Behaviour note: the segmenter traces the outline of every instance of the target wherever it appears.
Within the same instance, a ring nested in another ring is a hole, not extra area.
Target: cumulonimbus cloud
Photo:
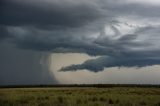
[[[92,56],[98,55],[100,57],[96,59],[87,61],[82,64],[78,65],[73,65],[66,67],[62,68],[61,71],[65,71],[83,69],[87,69],[96,72],[100,71],[104,69],[104,67],[133,67],[135,66],[140,67],[159,64],[160,56],[159,54],[160,50],[159,48],[160,44],[159,42],[160,38],[159,34],[160,32],[160,15],[159,11],[160,7],[158,3],[156,5],[155,3],[151,4],[143,2],[135,2],[127,0],[121,0],[118,2],[111,0],[95,0],[89,1],[81,0],[83,1],[69,0],[30,0],[26,1],[18,0],[1,0],[0,14],[1,18],[0,23],[0,32],[1,34],[0,39],[4,40],[7,39],[11,39],[8,41],[14,42],[18,48],[25,49],[31,49],[37,51],[47,51],[55,53],[85,53]]]

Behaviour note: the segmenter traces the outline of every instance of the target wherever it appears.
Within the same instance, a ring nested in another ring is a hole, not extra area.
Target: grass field
[[[0,106],[160,106],[160,88],[140,88],[132,87],[134,88],[128,87],[123,87],[103,88],[95,88],[89,87],[91,88],[71,87],[66,87],[62,88],[63,87],[59,88],[1,88],[0,91]]]

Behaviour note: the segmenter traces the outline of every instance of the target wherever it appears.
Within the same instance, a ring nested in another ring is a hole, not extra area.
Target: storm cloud
[[[97,59],[88,60],[86,61],[82,64],[77,65],[73,65],[66,67],[63,68],[63,66],[60,71],[68,71],[73,70],[71,71],[77,70],[81,70],[85,69],[90,70],[94,72],[98,72],[104,70],[105,67],[109,67],[107,68],[114,67],[133,67],[138,68],[147,66],[158,65],[160,64],[160,59],[144,58],[135,58],[137,57],[132,58],[128,57],[120,58],[116,57],[118,58],[106,57],[101,57]]]
[[[142,67],[150,65],[158,65],[160,62],[159,48],[160,44],[159,42],[160,38],[159,34],[160,32],[160,12],[159,14],[160,6],[160,2],[156,1],[151,3],[151,1],[145,2],[143,0],[139,1],[129,0],[121,0],[117,1],[109,0],[80,0],[82,1],[74,0],[30,0],[26,1],[18,0],[1,0],[0,14],[1,18],[0,23],[0,32],[1,34],[0,39],[6,40],[15,44],[17,48],[22,49],[26,49],[36,51],[45,51],[53,53],[84,53],[93,56],[99,56],[99,58],[92,60],[88,60],[82,64],[78,65],[72,65],[67,67],[63,67],[60,71],[68,71],[82,69],[87,69],[95,72],[102,71],[106,67]]]
[[[94,4],[87,1],[81,0],[83,1],[67,0],[33,0],[24,1],[20,0],[2,0],[1,3],[1,17],[0,24],[6,25],[17,26],[24,26],[28,25],[40,27],[45,26],[73,27],[80,26],[89,22],[91,22],[96,19],[100,17],[101,13],[100,11]]]
[[[23,50],[15,48],[13,44],[11,43],[5,42],[1,42],[0,45],[0,69],[0,86],[5,85],[32,85],[37,84],[35,85],[46,84],[54,84],[58,83],[54,77],[54,76],[50,71],[48,67],[48,66],[50,63],[49,59],[48,61],[49,55],[50,54],[46,53],[38,52],[30,50]]]

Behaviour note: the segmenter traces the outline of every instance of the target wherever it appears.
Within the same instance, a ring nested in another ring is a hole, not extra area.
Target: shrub
[[[57,98],[59,103],[63,103],[64,102],[63,97],[60,96]]]
[[[102,97],[100,97],[100,101],[104,101],[106,100]]]
[[[109,99],[108,103],[110,104],[114,104],[114,103],[112,99]]]
[[[92,99],[93,103],[95,101],[97,101],[97,97],[93,97]]]
[[[119,103],[119,99],[118,98],[115,102],[117,105]]]
[[[143,101],[142,101],[138,104],[142,105],[146,105],[147,104]]]
[[[46,95],[45,99],[49,99],[48,95],[47,97]]]
[[[154,106],[160,106],[160,102],[159,102]]]
[[[81,99],[77,99],[76,102],[76,104],[81,104],[82,103]]]

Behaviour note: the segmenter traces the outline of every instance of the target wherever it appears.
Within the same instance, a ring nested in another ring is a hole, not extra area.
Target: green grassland
[[[160,88],[147,88],[127,87],[112,87],[108,88],[80,87],[66,87],[54,88],[50,87],[52,88],[1,88],[0,91],[0,106],[160,106]]]

